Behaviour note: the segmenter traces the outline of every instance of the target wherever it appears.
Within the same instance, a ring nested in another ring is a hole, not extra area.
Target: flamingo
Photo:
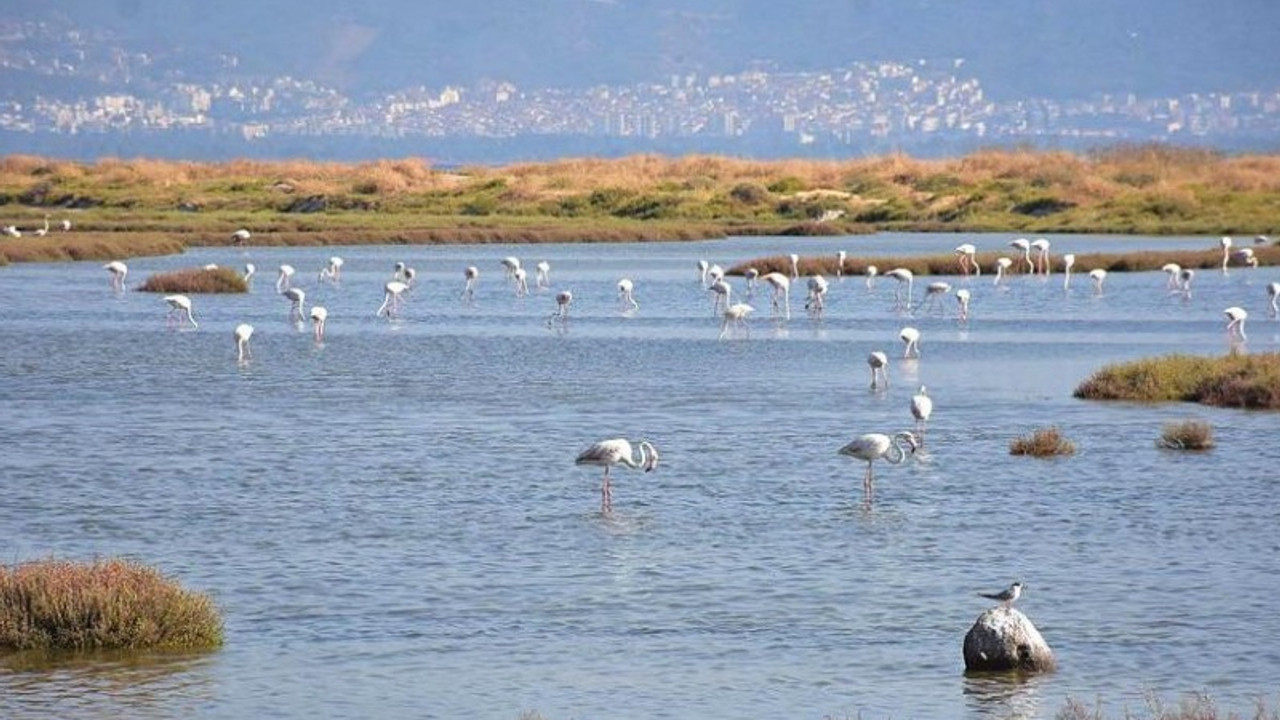
[[[930,283],[926,288],[926,292],[922,305],[923,308],[935,307],[942,314],[942,306],[939,298],[947,293],[951,291],[951,285],[943,280]]]
[[[601,489],[601,513],[608,514],[612,508],[612,498],[610,472],[613,466],[621,465],[633,469],[642,469],[645,473],[650,472],[658,466],[660,456],[657,448],[647,440],[638,441],[639,459],[634,458],[632,443],[622,438],[601,441],[594,443],[579,453],[575,460],[575,465],[591,465],[604,467]]]
[[[874,288],[876,278],[878,274],[878,268],[874,265],[867,265],[864,272],[866,278],[865,282],[868,289]]]
[[[1075,263],[1076,258],[1073,253],[1063,254],[1064,276],[1063,289],[1065,290],[1069,289],[1071,273]]]
[[[916,422],[916,430],[919,434],[919,446],[924,448],[926,427],[933,409],[933,401],[927,394],[925,385],[921,385],[917,394],[912,397],[910,404],[910,411]]]
[[[1280,316],[1280,282],[1272,282],[1267,285],[1266,291],[1269,299],[1269,315],[1272,317]]]
[[[628,278],[621,278],[617,284],[619,302],[624,312],[628,312],[638,310],[639,306],[634,297],[633,293],[634,289],[634,284],[632,280]]]
[[[898,337],[904,342],[904,358],[919,358],[919,343],[920,333],[918,329],[914,327],[907,326],[902,328]]]
[[[252,279],[256,273],[256,266],[252,263],[246,263],[244,267],[244,273],[242,278],[246,285],[251,285]]]
[[[1222,263],[1222,272],[1227,274],[1230,256],[1230,252],[1233,244],[1232,238],[1228,236],[1224,236],[1220,238],[1220,245],[1223,254]]]
[[[391,279],[394,281],[405,282],[407,266],[403,261],[397,261],[393,266],[393,271]]]
[[[806,310],[812,309],[816,314],[820,316],[825,306],[825,297],[829,289],[829,283],[822,275],[814,275],[807,280],[808,295],[805,304]]]
[[[744,272],[744,277],[746,282],[747,296],[751,297],[754,293],[755,288],[760,275],[759,270],[754,267],[749,267]]]
[[[61,222],[61,227],[62,231],[67,232],[72,229],[72,221],[69,219],[63,219]]]
[[[572,294],[568,289],[557,293],[555,297],[556,305],[556,310],[548,317],[547,322],[548,328],[558,319],[562,324],[567,321],[570,307],[573,299]]]
[[[708,286],[720,280],[724,279],[725,273],[722,267],[717,264],[713,264],[708,268],[707,278]]]
[[[403,281],[410,290],[414,285],[416,277],[416,270],[411,267],[406,267],[403,272]]]
[[[888,389],[889,381],[887,374],[888,356],[882,351],[872,351],[867,357],[867,363],[870,369],[871,375],[871,382],[870,387],[873,391],[879,389],[878,376],[883,380],[884,389]]]
[[[1031,242],[1029,246],[1037,251],[1037,255],[1035,263],[1037,274],[1042,274],[1046,276],[1050,275],[1050,256],[1049,251],[1050,245],[1050,241],[1042,237]]]
[[[699,283],[705,288],[707,284],[707,278],[709,270],[709,263],[704,259],[697,260],[697,266],[699,270]]]
[[[842,279],[843,275],[845,262],[847,258],[847,252],[843,250],[837,252],[837,262],[835,274],[838,279]]]
[[[957,319],[962,322],[966,322],[969,318],[969,309],[971,297],[971,292],[967,289],[963,288],[956,291],[955,295],[958,305],[958,314]]]
[[[479,269],[475,266],[469,266],[464,269],[464,275],[465,283],[461,298],[468,301],[474,300],[475,294],[475,288],[479,274]]]
[[[970,243],[963,243],[955,248],[954,252],[957,257],[960,270],[964,276],[968,276],[972,272],[980,276],[980,267],[976,260],[976,246]]]
[[[291,305],[290,310],[290,321],[297,323],[303,322],[305,308],[304,306],[306,294],[301,288],[292,287],[287,289],[280,294],[290,301]]]
[[[535,267],[536,272],[535,277],[535,286],[538,288],[546,288],[550,287],[550,278],[549,280],[550,265],[548,261],[543,260],[537,263]]]
[[[232,244],[237,246],[245,244],[251,238],[251,233],[247,229],[241,228],[233,232],[230,237]]]
[[[789,290],[790,280],[786,275],[779,272],[769,272],[761,277],[761,280],[771,286],[771,300],[772,306],[775,312],[779,309],[779,297],[781,296],[785,320],[790,320]]]
[[[728,306],[723,312],[722,319],[721,330],[718,339],[723,339],[728,332],[731,324],[736,327],[743,329],[745,333],[749,336],[749,327],[746,322],[746,318],[754,311],[754,307],[746,303],[738,302]]]
[[[192,302],[188,296],[180,294],[164,296],[163,300],[171,307],[166,318],[169,323],[175,320],[180,321],[184,318],[192,324],[193,328],[198,328],[198,323],[194,320],[192,312]]]
[[[340,282],[341,269],[344,264],[344,259],[336,255],[329,258],[327,266],[320,271],[318,279],[320,282],[328,279],[335,283]]]
[[[1029,274],[1034,272],[1034,265],[1030,257],[1031,244],[1024,238],[1017,238],[1009,243],[1010,246],[1019,249],[1023,255],[1023,260],[1027,265]]]
[[[1252,268],[1257,268],[1260,263],[1252,248],[1245,247],[1234,251],[1232,254],[1233,257],[1240,261],[1240,263]]]
[[[867,468],[863,484],[865,501],[870,503],[874,495],[873,464],[875,460],[882,459],[890,464],[901,464],[909,453],[901,444],[905,442],[913,455],[918,445],[914,435],[906,430],[891,436],[879,433],[864,434],[840,448],[837,453],[867,462]]]
[[[35,230],[34,233],[37,237],[41,237],[45,236],[49,232],[50,226],[50,216],[47,214],[45,214],[44,219],[44,226],[41,228]]]
[[[515,284],[515,293],[516,297],[522,297],[528,294],[527,274],[523,267],[518,267],[514,270],[513,277]]]
[[[276,284],[276,291],[281,294],[291,287],[291,279],[295,272],[295,270],[291,265],[283,264],[279,266]]]
[[[125,281],[128,271],[127,265],[121,261],[111,261],[102,267],[110,273],[110,286],[113,291],[118,292],[122,292],[125,288]]]
[[[999,257],[996,261],[996,274],[992,285],[999,286],[1004,285],[1006,277],[1013,263],[1011,259],[1007,257]]]
[[[3,234],[7,236],[16,238],[20,238],[22,235],[21,231],[14,225],[9,225],[3,227]]]
[[[912,271],[906,268],[895,268],[884,274],[888,277],[891,277],[898,281],[895,291],[895,301],[896,305],[910,312],[913,295],[913,291],[914,275]],[[904,283],[907,285],[905,306],[903,305],[901,295],[901,288]]]
[[[713,294],[713,315],[721,313],[723,309],[727,308],[730,300],[732,290],[731,285],[721,278],[711,283],[708,289]]]
[[[310,316],[313,326],[314,339],[316,343],[322,343],[324,338],[325,326],[327,318],[327,309],[322,306],[316,305],[311,308]]]
[[[1224,310],[1224,316],[1229,320],[1226,328],[1229,339],[1235,341],[1246,341],[1247,337],[1244,330],[1246,321],[1248,314],[1246,310],[1237,306],[1233,306]]]
[[[1180,289],[1180,276],[1182,269],[1179,264],[1170,262],[1162,266],[1162,271],[1167,274],[1166,288],[1169,290],[1175,290]]]
[[[1101,294],[1103,289],[1103,284],[1107,276],[1107,270],[1100,268],[1090,270],[1089,275],[1093,282],[1095,294]]]
[[[513,256],[509,256],[502,259],[501,263],[504,268],[505,278],[508,280],[515,280],[516,271],[522,267],[519,259]]]
[[[799,258],[798,254],[792,253],[789,257],[791,272],[790,276],[793,280],[799,277],[799,271],[798,266]]]
[[[1189,297],[1190,295],[1192,281],[1195,275],[1195,270],[1190,268],[1183,268],[1179,274],[1179,288],[1185,297]]]
[[[251,356],[249,344],[250,339],[254,331],[254,327],[246,323],[241,323],[236,326],[233,333],[237,352],[237,361],[244,364]]]
[[[409,288],[405,283],[397,280],[393,280],[386,283],[384,287],[384,301],[377,311],[376,316],[382,316],[385,314],[389,319],[398,315],[403,303],[403,293]]]

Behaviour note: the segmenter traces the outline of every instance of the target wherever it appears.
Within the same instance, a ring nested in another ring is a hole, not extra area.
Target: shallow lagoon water
[[[1249,712],[1259,696],[1275,706],[1280,663],[1280,537],[1275,413],[1076,401],[1070,391],[1101,364],[1170,352],[1224,353],[1223,307],[1249,308],[1247,352],[1280,350],[1280,324],[1266,317],[1265,283],[1280,278],[1277,270],[1199,271],[1189,302],[1164,292],[1164,273],[1111,274],[1098,296],[1079,267],[1068,292],[1053,278],[945,279],[973,290],[972,322],[958,326],[951,296],[944,315],[893,311],[893,281],[834,280],[823,320],[805,316],[802,282],[793,287],[791,322],[772,320],[765,291],[758,291],[749,331],[724,338],[694,265],[700,257],[724,266],[767,254],[950,252],[960,236],[882,235],[844,238],[754,238],[678,244],[197,249],[183,256],[130,260],[131,285],[153,272],[211,262],[259,267],[250,295],[195,297],[196,331],[167,329],[159,295],[111,292],[101,263],[33,264],[0,268],[0,550],[6,560],[129,555],[216,596],[228,622],[226,648],[203,656],[90,658],[52,666],[14,661],[0,665],[0,716],[8,718],[483,717],[610,718],[1051,717],[1072,697],[1119,717],[1152,693],[1168,702],[1203,690],[1223,708]],[[987,602],[975,596],[1016,579],[1028,585],[1020,604],[1058,654],[1059,672],[1021,682],[964,677],[960,642]],[[878,468],[875,504],[861,502],[862,464],[835,454],[853,435],[909,428],[908,398],[924,383],[936,403],[925,458]],[[599,471],[572,462],[590,440],[647,436],[664,452],[656,473],[618,472],[612,517],[599,515]],[[296,266],[296,282],[331,312],[324,346],[287,322],[288,303],[273,293],[276,266]],[[1054,252],[1216,246],[1216,238],[1052,237]],[[1174,453],[1154,447],[1162,422],[1195,417],[1212,422],[1219,446],[1207,454]],[[1007,455],[1011,438],[1054,423],[1079,445],[1076,457],[1046,461]],[[501,257],[551,261],[552,288],[517,300],[502,278]],[[420,280],[398,321],[373,317],[394,262],[415,266]],[[865,355],[876,348],[891,355],[889,390],[871,393]],[[230,330],[241,321],[256,325],[250,363],[237,365]],[[922,330],[920,360],[902,361],[898,330],[909,322]],[[629,318],[617,310],[615,282],[632,277],[641,309]],[[555,289],[575,294],[568,324],[548,329]],[[320,285],[315,276],[332,253],[346,258],[341,285]],[[476,303],[459,302],[466,264],[482,270]],[[984,251],[1006,247],[1009,235],[969,237]]]

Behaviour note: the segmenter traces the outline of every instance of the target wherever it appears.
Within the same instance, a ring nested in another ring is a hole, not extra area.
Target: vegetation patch
[[[1073,394],[1081,399],[1156,402],[1171,401],[1194,402],[1213,406],[1260,409],[1280,409],[1280,353],[1234,354],[1218,357],[1205,357],[1178,354],[1105,366],[1077,387]]]
[[[1035,429],[1032,433],[1015,438],[1010,444],[1010,455],[1026,455],[1038,457],[1046,457],[1065,456],[1074,454],[1076,450],[1074,443],[1068,439],[1055,427]]]
[[[230,268],[219,266],[214,268],[191,268],[154,274],[148,277],[138,290],[145,292],[174,293],[246,293],[249,287],[240,274]]]
[[[206,595],[186,590],[154,569],[121,558],[84,563],[49,560],[0,567],[0,651],[132,649],[210,649],[223,643],[223,623],[214,602]]]
[[[1160,438],[1157,442],[1158,446],[1168,449],[1198,451],[1208,450],[1215,446],[1212,426],[1208,422],[1197,420],[1186,420],[1166,423],[1163,427]]]

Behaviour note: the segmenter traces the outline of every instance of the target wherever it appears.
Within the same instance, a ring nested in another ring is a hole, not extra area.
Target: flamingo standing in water
[[[112,261],[102,266],[110,273],[110,286],[113,291],[118,292],[122,292],[125,288],[125,281],[128,271],[127,265],[121,261]]]
[[[341,269],[344,264],[343,258],[337,256],[329,257],[327,266],[320,271],[318,280],[323,281],[327,279],[334,283],[340,283]]]
[[[465,284],[461,296],[462,300],[473,301],[475,296],[475,287],[478,280],[479,272],[477,266],[469,266],[464,269]]]
[[[781,297],[784,316],[786,320],[790,319],[789,291],[790,279],[785,275],[779,272],[770,272],[761,277],[761,280],[771,286],[771,302],[775,313],[779,308],[779,298]]]
[[[873,289],[875,285],[875,279],[878,274],[878,267],[874,265],[867,265],[864,272],[866,278],[865,282],[868,289]]]
[[[537,263],[535,267],[535,286],[541,289],[550,288],[550,283],[549,275],[550,269],[550,263],[544,260]]]
[[[244,364],[251,356],[249,344],[250,339],[254,331],[254,327],[246,323],[241,323],[236,326],[233,333],[237,352],[237,361]]]
[[[1009,243],[1010,246],[1018,249],[1022,252],[1023,260],[1026,264],[1028,269],[1028,273],[1033,273],[1035,268],[1030,256],[1031,244],[1024,238],[1017,238]]]
[[[628,278],[621,278],[617,284],[619,302],[624,312],[634,311],[640,308],[633,295],[634,285],[633,281]]]
[[[398,316],[403,304],[403,294],[409,288],[404,282],[393,280],[386,283],[384,287],[384,301],[375,314],[380,317],[384,315],[389,319]]]
[[[252,283],[252,279],[256,273],[256,266],[252,263],[246,263],[244,267],[244,272],[242,279],[247,286],[251,287]]]
[[[789,257],[791,272],[790,278],[795,279],[800,276],[798,266],[799,258],[798,254],[791,253]]]
[[[754,267],[749,267],[743,273],[746,283],[746,293],[748,298],[752,297],[760,274],[758,269]]]
[[[872,351],[867,357],[867,363],[870,369],[871,375],[871,382],[870,387],[873,391],[881,388],[878,382],[878,377],[883,380],[883,385],[886,390],[889,384],[889,380],[887,374],[888,356],[882,351]]]
[[[971,292],[967,289],[963,288],[956,291],[955,295],[958,305],[958,314],[957,319],[962,322],[966,322],[969,318],[969,308],[971,297]]]
[[[722,279],[717,279],[711,283],[707,290],[713,295],[713,315],[719,314],[728,307],[732,289],[728,282]]]
[[[717,339],[722,339],[728,334],[731,323],[734,327],[741,328],[749,337],[749,327],[746,322],[746,318],[754,311],[754,307],[746,303],[738,302],[730,305],[723,311],[721,329]]]
[[[1092,280],[1095,294],[1100,295],[1103,290],[1103,284],[1107,276],[1107,270],[1100,268],[1090,270],[1089,275]]]
[[[992,285],[999,286],[1004,286],[1009,270],[1014,262],[1008,257],[999,257],[996,261],[996,274]]]
[[[575,460],[576,465],[603,466],[604,470],[601,487],[601,513],[608,514],[612,508],[612,497],[610,472],[612,467],[620,465],[630,468],[650,472],[658,466],[660,456],[657,448],[647,440],[640,440],[638,444],[639,458],[634,457],[632,443],[622,438],[615,438],[594,443],[579,453]]]
[[[276,289],[278,293],[283,293],[291,287],[291,277],[295,274],[295,270],[291,265],[285,264],[279,265],[278,275],[276,283]]]
[[[529,291],[527,283],[527,273],[523,267],[517,267],[514,272],[513,276],[515,285],[515,294],[517,298],[526,296]]]
[[[1221,267],[1224,274],[1228,272],[1228,266],[1230,258],[1230,253],[1233,243],[1232,238],[1228,236],[1224,236],[1220,238],[1220,246],[1223,254]]]
[[[1075,263],[1076,258],[1073,253],[1063,254],[1064,275],[1063,288],[1065,290],[1069,289],[1071,273]]]
[[[874,489],[873,462],[881,459],[890,464],[900,464],[906,459],[908,452],[901,444],[905,442],[913,455],[918,445],[914,435],[906,430],[891,436],[879,433],[871,433],[862,435],[839,449],[839,454],[855,458],[867,462],[867,467],[863,485],[865,501],[869,504],[874,496]]]
[[[1036,250],[1037,254],[1035,262],[1037,274],[1042,274],[1047,277],[1050,273],[1050,256],[1049,251],[1050,245],[1050,241],[1043,237],[1035,240],[1030,243],[1030,247]]]
[[[192,302],[188,296],[180,294],[176,294],[163,297],[164,301],[171,307],[167,315],[167,322],[170,324],[175,321],[181,322],[184,319],[192,324],[192,328],[198,328],[198,323],[194,320],[192,312]]]
[[[932,306],[936,308],[941,315],[943,310],[940,298],[951,290],[951,285],[943,281],[937,281],[929,284],[926,288],[926,292],[922,304],[922,309],[927,309]]]
[[[305,306],[304,306],[306,294],[301,288],[294,287],[286,290],[281,294],[291,303],[290,310],[290,320],[295,323],[303,323],[304,319]]]
[[[314,339],[316,343],[322,343],[324,338],[325,326],[327,319],[327,309],[322,306],[316,305],[311,308],[310,317],[312,319]]]
[[[1245,322],[1248,316],[1247,311],[1235,305],[1224,310],[1224,316],[1229,320],[1226,329],[1229,340],[1242,342],[1248,339],[1245,333]]]
[[[1191,285],[1195,275],[1195,270],[1188,268],[1183,268],[1179,274],[1179,283],[1178,288],[1185,298],[1189,299],[1191,292]]]
[[[817,316],[821,316],[825,306],[825,297],[829,289],[829,283],[822,275],[816,275],[809,278],[807,282],[808,294],[805,304],[806,310],[812,310]]]
[[[1269,299],[1269,315],[1272,317],[1280,316],[1280,282],[1272,282],[1267,285],[1266,291]]]
[[[976,246],[970,243],[963,243],[955,248],[954,252],[957,257],[959,268],[963,276],[967,276],[973,273],[980,276],[980,267],[976,260]]]
[[[507,280],[515,280],[516,271],[521,268],[521,263],[519,259],[513,256],[507,256],[500,261],[504,269],[504,275]]]
[[[844,270],[844,265],[847,258],[847,252],[842,250],[837,252],[837,262],[835,274],[838,279],[842,279]]]
[[[555,297],[556,305],[556,310],[548,317],[547,322],[549,328],[557,319],[562,324],[567,321],[570,307],[573,299],[572,293],[568,289],[557,293]]]
[[[910,411],[916,422],[916,431],[919,435],[919,446],[924,448],[927,423],[930,418],[933,408],[933,401],[927,394],[925,385],[921,385],[917,394],[912,397],[910,404]]]
[[[1253,249],[1248,247],[1236,250],[1232,253],[1232,257],[1236,258],[1240,263],[1251,268],[1257,268],[1259,265],[1259,261],[1255,254]]]
[[[704,287],[706,287],[708,283],[708,275],[710,264],[704,259],[697,260],[697,266],[699,270],[699,283]]]
[[[906,268],[895,268],[884,274],[888,277],[894,278],[897,282],[894,295],[896,306],[906,310],[910,311],[913,299],[913,291],[914,275],[912,271]],[[906,285],[906,296],[904,305],[901,293],[903,283]]]
[[[904,358],[917,358],[920,356],[919,351],[919,343],[920,333],[917,328],[908,326],[901,329],[899,337],[904,343]]]
[[[1182,269],[1179,264],[1170,262],[1162,266],[1161,270],[1167,274],[1166,289],[1173,291],[1180,289],[1180,276]]]

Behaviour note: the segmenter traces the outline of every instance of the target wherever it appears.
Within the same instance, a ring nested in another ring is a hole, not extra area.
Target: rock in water
[[[984,612],[975,622],[964,638],[963,651],[966,671],[1010,671],[1045,672],[1056,669],[1056,661],[1051,650],[1031,621],[1020,611],[1014,608],[994,607]]]

